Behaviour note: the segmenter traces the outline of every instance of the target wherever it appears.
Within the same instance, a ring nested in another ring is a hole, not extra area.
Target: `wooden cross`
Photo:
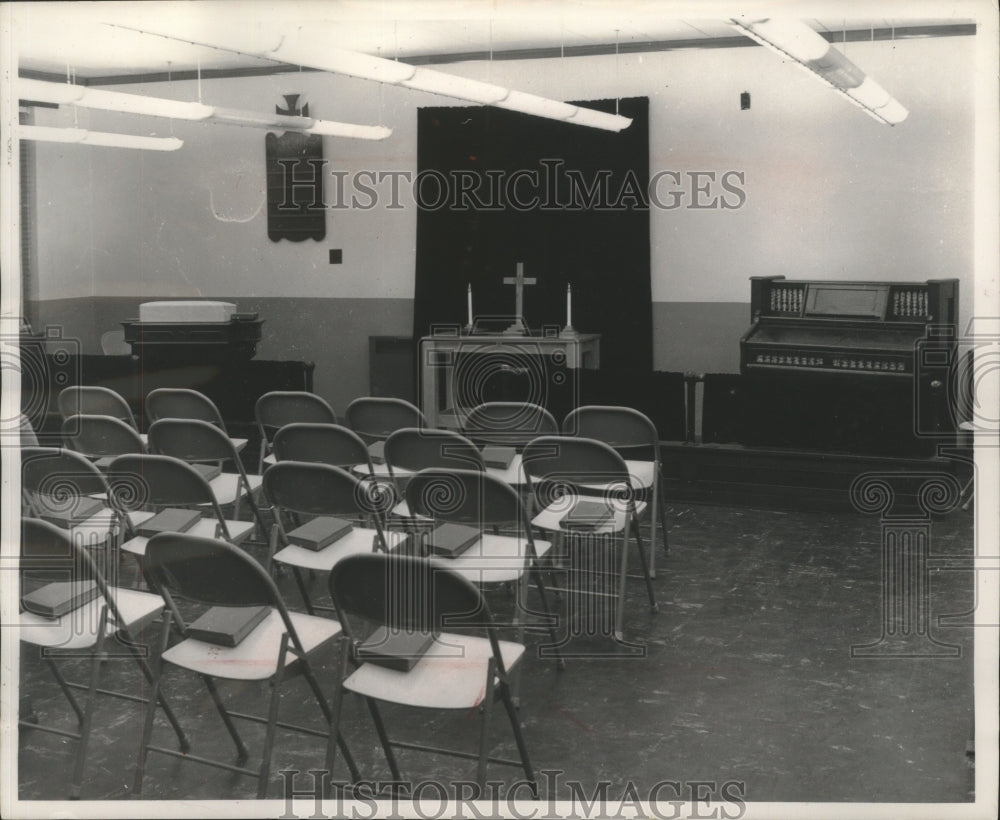
[[[512,277],[504,277],[503,284],[511,285],[515,285],[515,325],[519,325],[526,330],[526,328],[523,317],[523,289],[525,285],[533,285],[537,283],[536,277],[525,277],[523,271],[523,263],[519,262],[516,265],[516,276]]]

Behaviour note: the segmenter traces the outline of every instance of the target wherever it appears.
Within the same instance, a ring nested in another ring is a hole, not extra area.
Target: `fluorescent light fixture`
[[[44,126],[20,125],[17,129],[18,136],[22,139],[44,142],[70,143],[146,150],[173,151],[182,147],[183,141],[174,137],[166,138],[89,131],[77,128],[59,128]]]
[[[425,68],[416,68],[414,75],[400,83],[406,87],[450,97],[473,101],[482,104],[496,104],[507,97],[509,93],[507,88]]]
[[[885,124],[894,125],[906,119],[908,111],[883,88],[865,75],[863,71],[810,27],[798,20],[771,18],[746,22],[731,17],[731,23],[745,35],[783,57],[790,58],[859,106],[875,119]]]
[[[618,115],[593,116],[593,112],[581,116],[579,107],[549,99],[488,84],[456,77],[431,69],[421,68],[402,62],[331,46],[323,31],[298,29],[295,33],[280,38],[275,45],[271,39],[265,45],[258,36],[254,45],[238,32],[228,33],[212,42],[198,42],[193,44],[227,50],[314,69],[413,88],[481,104],[487,104],[535,115],[613,131],[620,131],[631,124],[632,119]],[[112,24],[116,27],[176,39],[170,34]]]
[[[374,140],[384,139],[391,135],[391,129],[381,126],[370,126],[319,120],[306,117],[262,113],[207,105],[196,102],[182,101],[94,89],[88,87],[26,79],[18,79],[18,95],[22,99],[59,104],[70,104],[87,108],[194,121],[210,120],[214,122],[245,126],[285,128],[315,134]]]

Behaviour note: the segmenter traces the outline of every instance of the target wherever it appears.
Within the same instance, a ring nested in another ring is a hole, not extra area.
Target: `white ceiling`
[[[709,40],[739,36],[725,20],[735,12],[716,3],[703,2],[696,8],[670,0],[396,0],[190,0],[186,2],[147,2],[38,2],[6,4],[14,16],[14,38],[20,70],[86,79],[172,72],[253,69],[275,65],[270,60],[210,47],[223,34],[245,36],[248,43],[303,27],[324,32],[331,45],[403,60],[470,53],[503,56],[503,52],[536,49],[569,50],[620,43],[624,50],[642,43]],[[843,17],[846,4],[829,2],[817,10],[836,13],[808,16],[817,6],[784,2],[777,7],[785,15],[801,7],[803,19],[819,31],[886,29],[966,23],[967,19],[905,16],[914,5],[894,3],[891,17]],[[751,18],[769,16],[763,8]]]

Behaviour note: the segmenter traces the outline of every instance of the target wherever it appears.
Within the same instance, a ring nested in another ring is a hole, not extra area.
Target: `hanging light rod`
[[[273,35],[267,42],[259,38],[252,41],[239,34],[224,36],[221,41],[214,43],[197,42],[151,31],[109,24],[119,28],[188,42],[194,45],[222,50],[364,79],[373,80],[533,115],[611,131],[620,131],[632,124],[630,118],[570,104],[531,94],[398,61],[330,46],[323,32],[299,29],[293,35]]]
[[[384,139],[391,135],[391,129],[383,126],[372,126],[313,119],[308,117],[260,113],[207,105],[191,101],[182,101],[109,91],[70,84],[45,82],[38,80],[19,78],[17,88],[20,99],[50,103],[74,105],[87,108],[193,121],[209,121],[236,125],[283,128],[311,134],[374,140]]]
[[[817,32],[799,20],[772,18],[748,21],[731,18],[731,23],[745,35],[783,57],[791,59],[836,90],[879,122],[890,125],[895,125],[905,120],[909,113],[906,108]]]
[[[183,141],[175,137],[162,138],[136,135],[89,131],[84,129],[26,125],[17,125],[17,131],[19,138],[33,141],[83,144],[88,145],[160,151],[173,151],[182,147]]]

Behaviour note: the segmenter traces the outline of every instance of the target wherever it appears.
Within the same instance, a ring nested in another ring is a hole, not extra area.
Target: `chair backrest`
[[[417,629],[439,632],[454,626],[456,621],[486,625],[496,648],[490,611],[479,589],[469,581],[438,562],[397,554],[364,553],[346,556],[335,564],[329,576],[329,590],[342,624],[346,616],[353,615],[374,623],[402,629]]]
[[[146,451],[146,447],[136,429],[124,421],[114,417],[105,415],[85,415],[81,414],[67,417],[62,424],[62,434],[65,442],[71,445],[73,449],[87,456],[96,457],[114,456],[127,453],[142,453]]]
[[[88,495],[106,493],[108,489],[106,477],[91,461],[75,451],[60,448],[38,447],[26,447],[21,450],[22,489],[64,502],[68,505],[76,503],[74,499]]]
[[[411,512],[439,521],[449,521],[477,526],[481,529],[494,525],[513,524],[530,535],[525,511],[520,496],[509,484],[491,474],[474,470],[431,469],[422,470],[409,478],[405,493],[407,504]]]
[[[150,421],[154,422],[163,419],[195,419],[209,422],[224,430],[225,426],[222,418],[215,404],[206,396],[198,391],[182,388],[158,388],[148,394],[145,401],[146,411]]]
[[[263,476],[263,488],[266,496],[272,505],[287,511],[311,515],[354,516],[382,515],[387,502],[382,499],[377,486],[372,482],[361,479],[340,467],[322,463],[291,461],[280,461],[268,467]]]
[[[543,436],[532,441],[523,449],[522,464],[529,482],[550,481],[572,484],[608,484],[620,482],[627,486],[631,486],[630,474],[622,456],[608,444],[595,439],[571,436]]]
[[[497,401],[483,403],[473,408],[464,419],[462,426],[464,434],[477,443],[486,444],[494,444],[521,447],[538,436],[558,434],[559,429],[555,419],[549,411],[539,405],[526,402],[503,402]]]
[[[154,422],[149,428],[148,435],[149,448],[153,452],[174,457],[188,462],[219,461],[232,461],[242,469],[239,457],[231,440],[223,430],[208,421],[193,419],[164,418]]]
[[[148,505],[160,506],[216,504],[215,496],[207,480],[191,465],[179,459],[164,455],[140,454],[118,456],[109,464],[108,473],[109,497],[118,508],[124,510],[136,510]]]
[[[390,433],[402,428],[427,428],[426,420],[421,410],[411,403],[401,399],[388,397],[361,397],[351,401],[346,410],[346,424],[368,442],[386,439]]]
[[[307,461],[342,466],[349,466],[359,464],[368,464],[370,473],[370,457],[366,444],[355,432],[341,425],[320,423],[292,423],[282,427],[274,434],[273,447],[275,456],[278,461]]]
[[[117,609],[114,595],[110,594],[107,581],[86,549],[72,537],[68,531],[42,520],[31,518],[21,518],[21,541],[18,568],[20,572],[31,574],[49,581],[94,581],[108,606],[109,614],[115,623],[125,624]]]
[[[647,416],[632,408],[620,406],[594,405],[587,405],[578,408],[569,413],[564,420],[562,429],[564,434],[586,437],[603,441],[616,449],[647,448],[658,448],[658,433],[655,425]]]
[[[338,420],[334,411],[325,400],[313,393],[302,391],[272,391],[260,396],[255,405],[255,418],[262,440],[270,442],[277,430],[288,424],[298,422],[336,424]]]
[[[411,471],[437,467],[447,468],[485,470],[485,466],[480,450],[469,440],[456,432],[440,429],[419,429],[410,427],[398,430],[390,434],[385,443],[384,454],[385,460],[390,469],[402,468]]]
[[[133,428],[138,428],[131,409],[123,397],[116,392],[105,387],[76,385],[65,388],[58,394],[58,408],[63,420],[78,414],[110,416],[126,423]]]
[[[151,587],[163,596],[173,612],[178,613],[172,598],[176,594],[188,600],[213,606],[274,606],[281,616],[293,646],[302,652],[302,645],[277,587],[265,569],[251,556],[240,548],[221,540],[176,533],[160,533],[150,538],[146,548],[144,570]]]

